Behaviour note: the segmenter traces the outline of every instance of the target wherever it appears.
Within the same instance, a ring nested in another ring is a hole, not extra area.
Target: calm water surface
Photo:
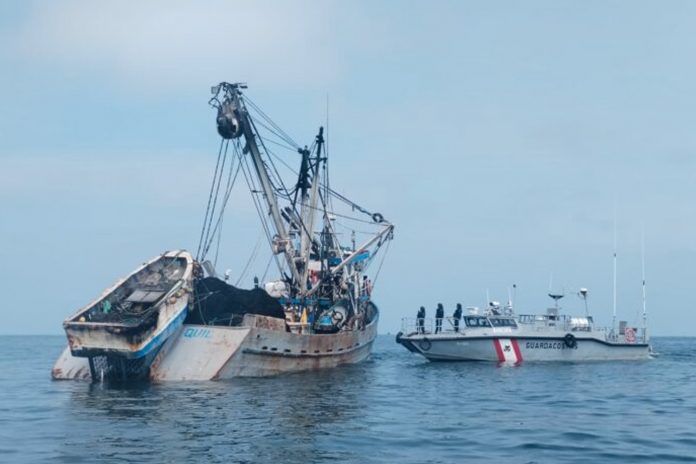
[[[64,337],[0,337],[0,462],[103,462],[126,463],[159,462],[269,462],[282,463],[333,462],[383,463],[490,462],[696,462],[696,338],[657,338],[653,344],[661,356],[651,361],[576,364],[528,364],[518,367],[498,367],[492,364],[428,363],[395,344],[392,336],[379,336],[371,359],[361,364],[326,371],[261,379],[239,379],[234,381],[112,387],[81,382],[51,382],[49,370],[64,345]]]

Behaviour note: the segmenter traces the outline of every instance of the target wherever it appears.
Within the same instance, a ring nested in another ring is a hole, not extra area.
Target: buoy
[[[576,347],[577,345],[577,341],[574,335],[573,335],[569,333],[564,337],[564,342],[567,347],[572,349]]]

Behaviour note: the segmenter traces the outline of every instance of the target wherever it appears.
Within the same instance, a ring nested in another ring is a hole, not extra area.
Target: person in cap
[[[459,332],[459,324],[462,317],[462,307],[461,303],[457,303],[456,308],[453,314],[454,322],[454,328],[455,332]]]
[[[438,305],[436,311],[436,326],[435,333],[440,333],[442,330],[442,320],[444,317],[444,308],[442,304],[443,303],[438,303]]]
[[[424,307],[422,306],[421,306],[417,313],[417,332],[421,334],[424,333],[424,321],[426,312]]]

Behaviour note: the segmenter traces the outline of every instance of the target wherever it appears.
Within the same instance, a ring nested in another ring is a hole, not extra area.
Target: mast
[[[323,135],[323,127],[320,127],[319,132],[316,138],[317,150],[314,162],[311,166],[311,189],[308,194],[305,187],[302,193],[301,204],[301,214],[302,224],[301,231],[300,254],[304,266],[302,272],[302,278],[301,282],[306,282],[308,277],[310,256],[313,239],[313,232],[319,194],[320,178],[320,165],[322,161],[322,147],[324,142]],[[308,154],[305,149],[305,155],[308,156]]]
[[[584,302],[585,312],[585,317],[589,319],[589,314],[587,300],[588,291],[586,288],[582,288],[578,291],[581,298],[582,298]]]

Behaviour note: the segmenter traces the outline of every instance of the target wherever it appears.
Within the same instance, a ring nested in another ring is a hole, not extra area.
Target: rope
[[[204,243],[209,243],[208,240],[210,236],[212,221],[214,216],[220,189],[221,181],[227,157],[227,152],[229,144],[228,139],[225,144],[224,154],[223,154],[221,166],[218,175],[217,180],[217,184],[215,190],[215,194],[213,197],[213,202],[208,220],[207,228]],[[200,261],[204,259],[207,252],[207,247],[200,256],[198,260]]]
[[[271,264],[273,260],[273,254],[271,254],[271,255],[266,266],[263,276],[261,280],[262,282],[266,280],[266,277]]]
[[[265,141],[294,152],[296,150],[295,149],[289,146],[271,139],[269,138],[263,137],[261,138]]]
[[[332,198],[336,198],[340,200],[354,209],[359,211],[371,217],[372,213],[359,205],[353,202],[337,192],[330,188],[327,181],[319,183],[321,187],[328,191]],[[293,174],[298,175],[299,173],[281,158],[273,152],[267,151],[267,153],[278,161],[291,171]],[[324,178],[328,180],[328,175],[325,175]],[[324,167],[326,170],[326,163]]]
[[[271,233],[259,201],[256,195],[256,189],[253,183],[253,178],[251,175],[251,170],[246,159],[240,153],[240,160],[243,164],[242,171],[248,186],[252,194],[252,199],[258,214],[270,248],[273,249],[273,246]],[[277,255],[273,254],[277,265],[282,275],[282,267]]]
[[[289,144],[293,146],[297,149],[301,147],[286,133],[268,116],[247,96],[245,94],[244,100],[247,101],[252,108],[261,115],[261,117],[265,120],[276,129],[279,133],[283,135],[283,139]]]
[[[235,284],[235,286],[239,286],[240,283],[245,276],[248,270],[255,259],[258,253],[262,238],[262,234],[260,234],[250,256],[243,270]]]
[[[390,239],[387,244],[387,246],[384,252],[378,268],[373,281],[372,285],[373,290],[376,284],[376,283],[381,271],[383,263],[384,263],[386,256],[389,251],[391,243]]]
[[[212,234],[210,236],[210,240],[207,242],[203,252],[203,256],[206,256],[211,246],[216,234],[218,235],[218,252],[219,250],[219,244],[222,228],[224,213],[237,178],[241,164],[238,161],[236,171],[234,171],[234,157],[230,164],[230,169],[225,189],[225,193],[221,208],[215,226],[212,230]],[[239,156],[239,148],[237,145],[233,144],[235,155]],[[235,172],[233,177],[231,172]],[[217,259],[217,250],[216,252],[216,261]]]
[[[256,126],[255,118],[249,117],[251,124],[253,132],[258,136],[261,147],[268,156],[267,156],[269,163],[268,163],[272,169],[271,173],[275,178],[276,182],[281,186],[277,188],[271,181],[271,186],[277,193],[285,195],[285,198],[289,199],[290,195],[288,191],[283,182],[282,178],[278,172],[276,167],[272,160],[271,156],[267,154],[271,153],[270,152],[265,145],[264,141],[259,132]],[[266,161],[262,160],[265,165]]]
[[[213,267],[216,268],[217,266],[218,259],[220,247],[222,232],[223,221],[222,214],[221,215],[219,221],[220,226],[215,235],[217,235],[217,241],[215,251],[215,255],[213,263]]]
[[[224,143],[224,139],[222,139],[219,150],[215,169],[209,195],[207,206],[200,237],[196,255],[198,261],[200,256],[200,252],[203,244],[203,237],[205,233],[206,229],[206,224],[208,220],[208,217],[212,200],[213,191],[215,186],[215,180],[217,176]]]

